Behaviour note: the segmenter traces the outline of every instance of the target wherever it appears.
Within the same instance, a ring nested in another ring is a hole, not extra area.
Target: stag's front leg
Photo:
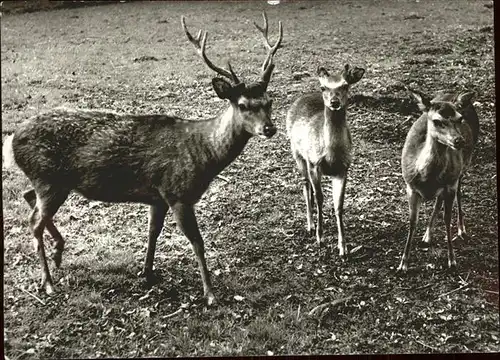
[[[145,276],[147,281],[151,280],[153,277],[153,266],[155,250],[158,236],[159,236],[163,227],[164,221],[165,216],[168,210],[168,205],[164,202],[150,206],[149,219],[149,225],[148,244],[146,257],[143,270],[140,275]]]
[[[343,207],[345,191],[347,176],[345,173],[343,177],[333,177],[332,184],[333,200],[338,231],[338,243],[339,255],[342,257],[347,255],[347,251],[345,239],[344,235],[345,231],[343,220]]]
[[[195,254],[196,255],[202,279],[204,291],[204,295],[207,301],[209,306],[215,302],[209,272],[206,263],[204,251],[204,243],[198,227],[197,221],[194,212],[193,206],[191,205],[180,203],[176,203],[174,204],[170,204],[174,214],[175,219],[179,227],[191,243]]]

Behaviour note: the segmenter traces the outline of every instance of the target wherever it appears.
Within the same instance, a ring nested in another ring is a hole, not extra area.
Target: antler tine
[[[262,33],[264,38],[266,47],[269,49],[272,47],[269,42],[268,37],[268,22],[267,15],[264,11],[263,13],[264,25],[265,26],[261,27],[255,22],[254,23],[255,27]]]
[[[267,37],[265,38],[266,40],[266,46],[268,49],[268,53],[264,62],[262,66],[262,71],[264,74],[270,65],[271,65],[273,57],[279,47],[280,47],[283,35],[282,21],[279,21],[279,35],[278,39],[274,45],[275,46],[271,46]],[[265,26],[267,27],[267,20]],[[265,18],[267,18],[266,15]]]
[[[208,32],[200,30],[195,38],[190,34],[185,23],[185,17],[181,15],[181,21],[183,29],[188,39],[195,47],[198,53],[202,58],[208,67],[220,75],[226,77],[232,81],[236,84],[240,82],[233,70],[228,61],[228,64],[230,71],[228,71],[213,64],[208,58],[205,53],[205,49]],[[201,44],[199,43],[201,39]]]

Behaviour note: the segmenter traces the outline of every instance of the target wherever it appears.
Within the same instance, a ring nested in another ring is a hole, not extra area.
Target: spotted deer
[[[321,91],[303,95],[294,102],[288,112],[286,122],[287,133],[290,140],[292,153],[303,179],[303,192],[306,203],[307,219],[307,228],[309,233],[313,233],[313,207],[315,201],[317,216],[316,236],[318,244],[322,245],[323,227],[323,195],[321,185],[321,178],[323,174],[332,176],[333,199],[338,231],[338,247],[340,256],[347,255],[343,218],[343,204],[348,170],[351,162],[352,142],[346,116],[350,86],[356,83],[363,77],[365,69],[346,65],[341,73],[330,75],[325,68],[320,67],[317,72]]]
[[[283,34],[282,25],[279,21],[279,36],[275,44],[271,45],[267,36],[267,18],[264,28],[260,28],[267,51],[259,81],[246,84],[239,79],[228,62],[228,70],[214,65],[205,54],[207,32],[200,31],[196,37],[189,32],[183,16],[181,23],[186,36],[206,65],[221,77],[212,78],[212,84],[217,96],[230,104],[221,112],[213,117],[200,120],[190,120],[168,115],[142,115],[124,114],[107,111],[59,108],[36,116],[24,122],[4,143],[5,164],[9,165],[15,162],[30,180],[33,187],[24,193],[24,197],[32,209],[29,222],[42,270],[41,288],[50,294],[54,289],[46,258],[42,236],[45,228],[54,239],[55,247],[54,261],[56,266],[60,265],[65,242],[51,219],[73,190],[90,199],[109,202],[130,202],[150,205],[148,245],[142,274],[150,279],[153,274],[153,264],[156,242],[163,226],[166,213],[170,208],[179,227],[191,242],[200,269],[205,298],[210,305],[215,300],[204,253],[204,244],[194,212],[194,207],[213,179],[240,154],[251,137],[255,135],[270,139],[277,130],[271,119],[271,100],[267,91],[274,67],[273,58],[282,40]]]
[[[451,269],[457,265],[452,245],[451,228],[452,206],[456,197],[458,208],[458,237],[466,237],[461,197],[461,184],[463,175],[471,160],[472,152],[478,140],[479,128],[478,116],[471,102],[474,93],[466,92],[459,94],[439,93],[434,99],[430,100],[420,93],[412,92],[422,113],[418,120],[412,125],[406,138],[402,153],[402,173],[406,184],[409,206],[409,230],[405,247],[398,270],[403,271],[407,270],[412,239],[417,225],[419,209],[422,202],[428,200],[436,199],[423,240],[429,246],[432,241],[432,229],[437,215],[444,203],[444,221],[445,225],[448,251],[448,265]]]

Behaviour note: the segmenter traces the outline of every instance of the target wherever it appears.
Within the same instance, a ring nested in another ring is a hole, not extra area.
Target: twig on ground
[[[485,292],[494,294],[499,295],[499,292],[498,291],[484,290]]]
[[[43,305],[45,306],[46,304],[45,302],[35,295],[33,294],[21,287],[16,287],[22,291],[35,299]]]
[[[217,177],[223,180],[228,183],[231,181],[226,177],[223,176],[219,174],[218,176],[217,174]]]
[[[337,305],[342,303],[352,298],[352,296],[348,296],[346,297],[341,298],[325,303],[321,304],[315,307],[310,311],[309,311],[308,315],[311,316],[315,315],[316,313],[320,313],[328,307]]]
[[[445,293],[438,296],[438,298],[440,298],[455,292],[462,290],[464,288],[469,286],[469,284],[465,284],[461,286],[460,287]]]
[[[423,346],[433,350],[436,351],[438,351],[438,349],[432,346],[426,344],[417,339],[414,339],[416,342]]]
[[[177,315],[183,311],[183,308],[182,307],[180,308],[174,312],[173,313],[162,316],[162,319],[165,319],[173,317]]]

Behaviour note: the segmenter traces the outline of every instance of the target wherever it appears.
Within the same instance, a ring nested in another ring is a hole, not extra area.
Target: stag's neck
[[[210,138],[211,151],[214,159],[214,169],[217,173],[221,171],[227,166],[241,153],[251,136],[243,127],[242,125],[234,121],[234,109],[232,105],[230,105],[227,110],[214,119],[214,126]]]

